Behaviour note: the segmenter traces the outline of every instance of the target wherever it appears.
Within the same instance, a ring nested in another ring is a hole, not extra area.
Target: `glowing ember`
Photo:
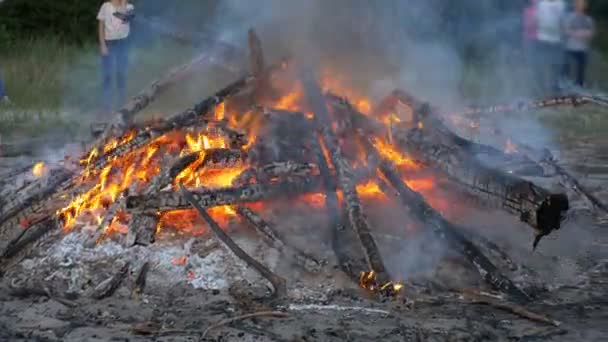
[[[510,138],[508,139],[507,139],[505,147],[505,153],[509,154],[513,154],[518,152],[517,146],[512,142]]]
[[[46,167],[44,162],[39,162],[35,164],[32,169],[32,174],[37,178],[39,178],[43,176],[46,170]]]
[[[360,287],[361,287],[372,292],[379,293],[390,296],[396,295],[398,293],[403,289],[403,285],[397,281],[397,283],[390,281],[384,284],[378,284],[377,280],[377,276],[376,272],[372,270],[367,272],[361,272],[359,282]]]
[[[406,156],[400,152],[393,146],[389,144],[378,138],[374,138],[373,141],[374,146],[378,149],[379,153],[385,158],[390,160],[398,167],[403,167],[412,169],[416,169],[420,166],[412,159]]]

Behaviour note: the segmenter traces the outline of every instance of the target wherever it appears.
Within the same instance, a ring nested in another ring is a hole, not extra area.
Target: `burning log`
[[[517,287],[512,281],[500,273],[498,269],[492,263],[480,250],[461,233],[462,229],[446,220],[426,202],[422,196],[408,187],[403,181],[394,166],[392,162],[381,157],[379,153],[370,141],[366,137],[361,137],[361,141],[370,155],[379,161],[379,168],[382,174],[398,193],[400,201],[421,221],[429,225],[437,236],[447,241],[450,246],[461,253],[476,267],[483,279],[495,288],[508,294],[519,301],[524,301],[529,300],[528,295]]]
[[[179,66],[172,69],[164,76],[150,84],[123,106],[115,115],[117,122],[113,125],[108,125],[104,131],[92,145],[94,148],[101,149],[104,143],[116,130],[116,124],[122,129],[125,123],[130,123],[135,115],[146,107],[160,95],[166,91],[171,86],[179,82],[193,74],[192,70],[210,60],[209,54],[205,52],[184,65]]]
[[[502,209],[514,215],[537,231],[537,236],[533,245],[536,246],[541,237],[560,227],[563,216],[569,207],[567,195],[559,193],[555,194],[532,183],[495,169],[488,167],[475,158],[475,154],[480,150],[489,149],[464,139],[451,132],[437,117],[432,114],[430,106],[399,90],[393,93],[415,109],[422,125],[407,130],[396,126],[393,133],[395,143],[428,166],[437,168],[446,174],[453,181],[467,192],[478,198],[483,205]]]
[[[221,228],[211,217],[200,204],[200,202],[196,197],[196,195],[191,193],[180,182],[180,192],[208,224],[214,235],[226,245],[232,252],[249,266],[253,268],[257,271],[273,285],[275,291],[274,294],[277,298],[283,298],[287,292],[285,279],[280,277],[250,256],[235,243]]]
[[[331,128],[331,122],[321,90],[316,81],[308,75],[303,77],[303,82],[305,90],[309,103],[314,111],[315,124],[322,134],[323,141],[328,150],[331,161],[337,173],[338,183],[343,192],[346,208],[351,226],[357,234],[366,256],[366,261],[369,269],[377,274],[377,282],[381,286],[390,282],[390,277],[386,269],[378,248],[373,238],[367,219],[363,213],[359,197],[356,191],[356,185],[351,167],[342,155],[342,151],[335,135]]]
[[[247,158],[247,154],[244,150],[236,149],[216,148],[218,149],[209,149],[204,152],[204,157],[201,163],[195,169],[195,171],[206,169],[217,169],[235,167],[241,165]]]
[[[266,221],[251,209],[243,206],[238,206],[236,209],[237,214],[251,225],[263,238],[268,245],[276,249],[280,252],[289,256],[300,266],[310,272],[315,273],[320,271],[321,263],[312,256],[309,255],[295,247],[287,245],[284,238]]]
[[[233,182],[233,186],[241,186],[255,182],[269,182],[277,178],[294,177],[308,177],[313,176],[317,168],[315,164],[307,163],[298,163],[291,161],[287,161],[285,162],[275,162],[256,168],[249,168],[242,172]]]
[[[424,129],[416,128],[408,131],[402,130],[397,130],[394,135],[396,143],[427,165],[435,167],[442,171],[456,184],[470,194],[480,199],[484,205],[505,210],[537,230],[537,240],[541,237],[560,227],[563,216],[569,207],[568,199],[565,194],[553,193],[530,182],[487,166],[479,162],[473,155],[468,144],[448,130],[438,119],[431,117],[427,114],[424,118]]]
[[[320,177],[295,178],[293,179],[271,183],[260,183],[193,192],[192,194],[202,207],[207,208],[223,205],[239,204],[247,203],[276,198],[299,195],[317,191],[322,188],[323,182]],[[172,210],[185,209],[190,207],[189,203],[183,196],[178,193],[172,192],[161,192],[157,194],[133,196],[128,196],[126,206],[128,211],[136,213],[142,212],[147,213],[154,213],[158,211],[167,211]]]
[[[155,138],[178,128],[196,124],[200,120],[205,118],[211,110],[228,98],[242,91],[254,81],[257,79],[253,76],[247,76],[230,84],[206,99],[200,102],[193,107],[180,113],[175,115],[160,125],[138,132],[134,138],[97,157],[89,166],[95,169],[102,168],[112,159],[142,146]],[[284,68],[285,59],[265,70],[269,74],[276,70]]]

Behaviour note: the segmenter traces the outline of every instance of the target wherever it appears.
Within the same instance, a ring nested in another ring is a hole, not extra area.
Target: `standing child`
[[[588,57],[591,40],[594,34],[594,22],[592,18],[586,14],[587,4],[586,0],[576,0],[573,13],[568,14],[564,22],[564,29],[566,37],[565,45],[566,51],[566,60],[564,66],[564,76],[568,77],[570,73],[570,65],[574,64],[576,75],[575,81],[578,86],[583,87],[585,82],[586,68],[588,64]]]
[[[115,78],[118,96],[118,101],[120,105],[124,104],[126,97],[129,38],[130,30],[130,21],[134,9],[133,5],[128,3],[127,0],[112,0],[104,3],[101,7],[97,16],[99,23],[98,33],[99,37],[100,52],[102,57],[103,99],[103,106],[106,111],[111,111],[113,107],[113,98],[112,83]]]

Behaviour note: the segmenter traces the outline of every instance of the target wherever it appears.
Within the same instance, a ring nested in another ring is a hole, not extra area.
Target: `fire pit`
[[[229,288],[243,279],[261,283],[260,275],[273,286],[272,296],[282,299],[345,286],[333,264],[371,296],[407,298],[408,279],[386,262],[389,253],[384,247],[393,239],[440,242],[461,268],[476,270],[479,278],[513,302],[526,303],[531,297],[492,262],[487,250],[498,251],[496,246],[450,219],[467,208],[455,202],[467,197],[478,207],[499,210],[533,229],[535,248],[542,237],[559,228],[569,209],[568,195],[549,190],[518,175],[518,165],[542,174],[551,160],[535,158],[524,146],[509,140],[505,151],[461,138],[454,130],[476,123],[467,114],[455,120],[404,91],[396,90],[375,106],[364,95],[319,77],[291,57],[267,68],[256,32],[250,31],[252,75],[232,83],[190,109],[162,121],[121,126],[108,125],[81,161],[68,160],[58,165],[35,165],[32,178],[20,191],[6,195],[0,214],[2,243],[2,271],[15,277],[24,266],[50,282],[76,262],[90,265],[72,268],[61,288],[64,293],[101,299],[112,295],[128,277],[134,294],[143,291],[148,270],[154,266],[162,276],[207,289]],[[156,84],[122,110],[123,119],[133,115],[155,96],[160,87]],[[18,263],[42,247],[48,248],[49,254],[36,260],[40,264]],[[41,287],[34,276],[14,286],[29,288]],[[109,275],[94,274],[99,264],[111,265]],[[51,298],[65,298],[54,290],[43,292]],[[397,216],[388,220],[387,207]],[[42,270],[60,268],[49,275]]]

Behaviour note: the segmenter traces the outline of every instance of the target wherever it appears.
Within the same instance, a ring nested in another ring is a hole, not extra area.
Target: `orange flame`
[[[35,164],[32,169],[32,174],[37,178],[39,178],[43,176],[46,171],[46,167],[44,162],[39,162]]]

